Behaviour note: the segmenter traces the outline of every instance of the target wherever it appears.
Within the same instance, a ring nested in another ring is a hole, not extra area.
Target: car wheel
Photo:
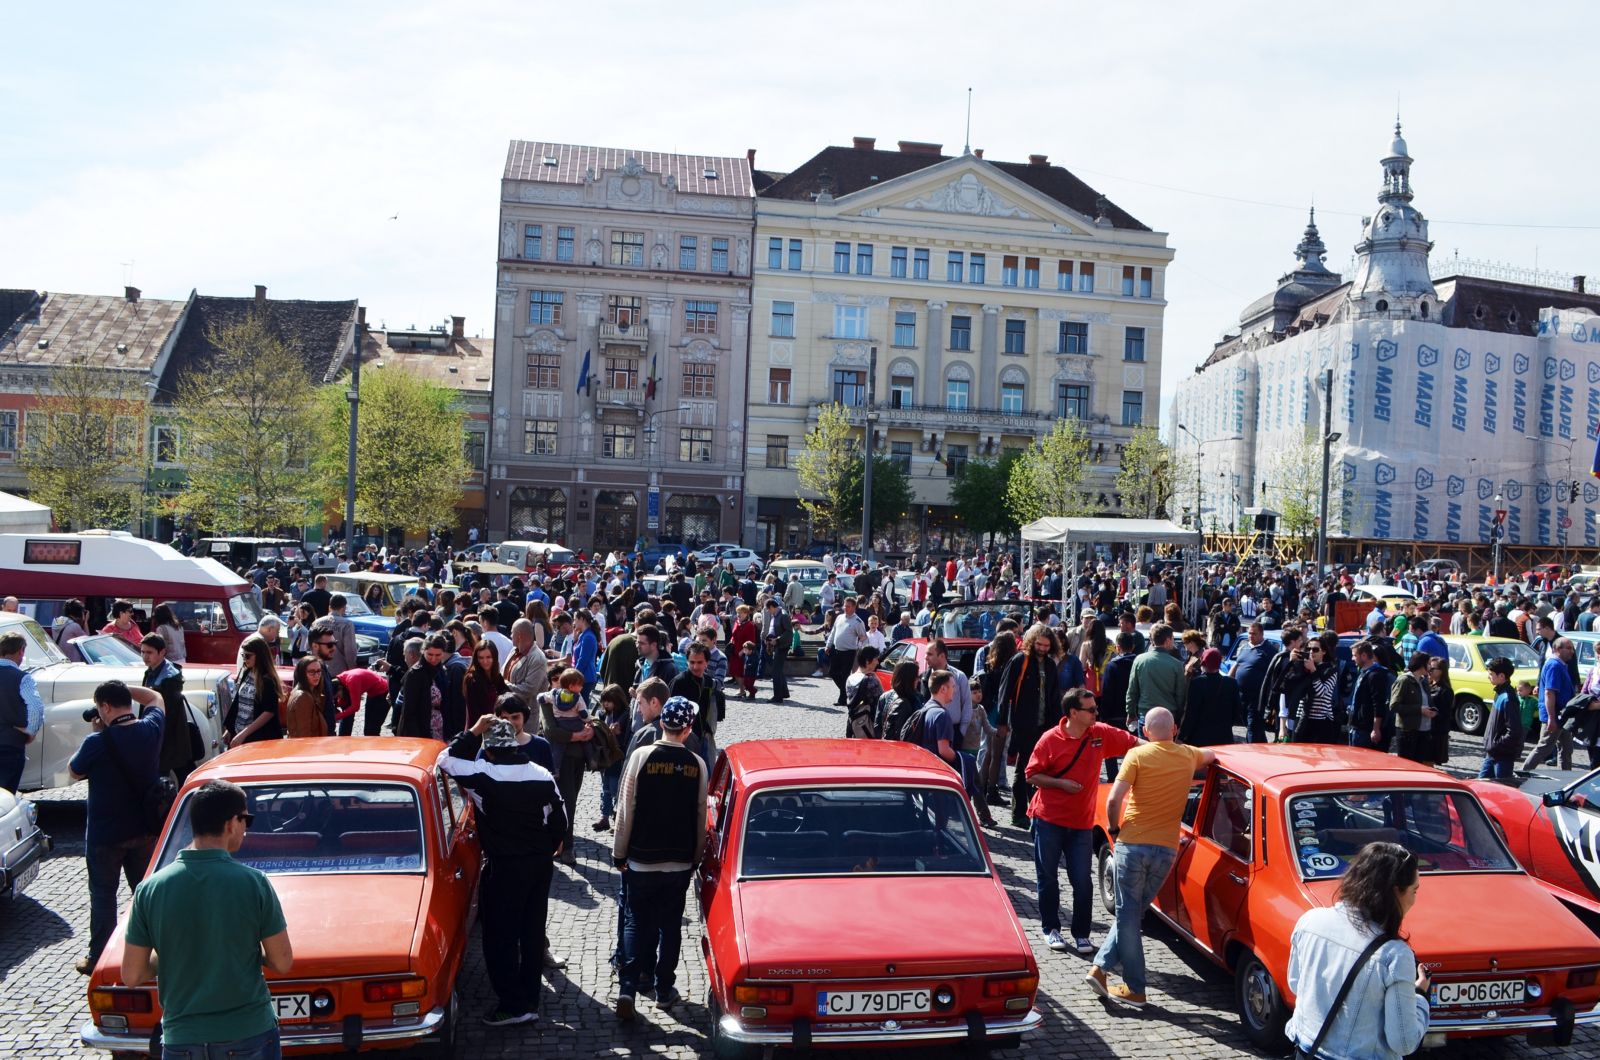
[[[1269,971],[1255,954],[1246,950],[1240,957],[1236,973],[1236,1001],[1244,1031],[1253,1043],[1264,1049],[1280,1050],[1286,1040],[1284,1030],[1289,1011]]]
[[[729,1039],[722,1034],[721,1025],[723,1013],[713,990],[707,989],[706,1009],[710,1020],[710,1025],[708,1037],[712,1054],[718,1060],[747,1060],[757,1054],[752,1047]]]
[[[1103,908],[1107,914],[1114,915],[1116,910],[1115,887],[1112,854],[1112,849],[1109,843],[1103,845],[1097,853],[1096,870],[1097,887]]]
[[[1456,714],[1457,728],[1464,733],[1471,735],[1480,735],[1488,718],[1484,703],[1475,696],[1463,695],[1456,700]]]

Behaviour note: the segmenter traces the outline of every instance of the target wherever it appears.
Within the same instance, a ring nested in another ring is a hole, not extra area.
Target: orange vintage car
[[[295,955],[288,975],[267,974],[285,1050],[320,1052],[423,1046],[444,1054],[452,1047],[459,1018],[455,987],[474,914],[481,859],[471,803],[434,765],[445,745],[433,740],[349,737],[262,742],[240,746],[202,766],[189,777],[164,827],[152,871],[171,863],[190,841],[188,794],[209,779],[224,779],[244,787],[254,819],[237,859],[269,875],[284,912]],[[147,1051],[158,1028],[160,1008],[154,986],[131,989],[119,985],[125,915],[89,980],[90,1020],[80,1029],[84,1045],[119,1052]]]
[[[1433,972],[1432,1018],[1424,1046],[1438,1046],[1448,1038],[1553,1032],[1559,1045],[1570,1041],[1574,1026],[1600,1024],[1600,941],[1547,884],[1523,872],[1467,783],[1433,769],[1375,751],[1338,746],[1301,744],[1217,746],[1217,761],[1192,788],[1180,835],[1180,853],[1154,905],[1155,914],[1219,965],[1233,972],[1243,1029],[1262,1048],[1281,1049],[1293,999],[1286,991],[1291,934],[1299,916],[1311,907],[1332,905],[1347,861],[1371,841],[1397,842],[1419,855],[1422,877],[1418,899],[1402,928],[1421,963]],[[1104,786],[1096,826],[1099,891],[1107,911],[1114,909],[1109,837],[1106,833]]]

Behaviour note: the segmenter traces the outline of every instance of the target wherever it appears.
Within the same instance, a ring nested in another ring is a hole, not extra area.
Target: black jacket
[[[1239,685],[1233,678],[1219,674],[1202,672],[1193,678],[1189,685],[1179,737],[1182,742],[1195,746],[1211,746],[1233,743],[1233,726],[1244,722]]]
[[[1390,695],[1395,675],[1381,664],[1359,672],[1353,696],[1350,722],[1353,734],[1365,734],[1368,741],[1376,720],[1383,734],[1379,747],[1387,748],[1392,736],[1388,710]]]
[[[1061,716],[1060,699],[1058,688],[1058,669],[1053,659],[1047,656],[1041,660],[1020,649],[1008,662],[1002,675],[999,700],[1001,724],[1010,724],[1014,749],[1030,749],[1040,735],[1054,726]],[[1043,696],[1041,708],[1041,681]]]
[[[1136,653],[1113,655],[1106,665],[1102,680],[1101,692],[1097,699],[1100,711],[1099,720],[1119,727],[1126,727],[1128,722],[1126,706],[1127,691],[1132,668],[1137,657]]]
[[[431,739],[432,688],[436,686],[443,667],[430,666],[425,660],[420,660],[406,672],[401,683],[402,704],[397,735],[415,738]],[[444,701],[441,697],[441,711]]]
[[[566,834],[569,812],[549,771],[531,761],[523,749],[496,752],[496,761],[478,758],[482,740],[471,732],[461,732],[439,756],[437,768],[455,778],[472,799],[484,854],[491,860],[502,857],[552,857]]]
[[[183,694],[184,681],[181,669],[171,661],[165,661],[159,671],[146,670],[142,685],[155,691],[161,696],[165,727],[160,754],[159,767],[163,774],[170,772],[184,778],[194,765],[186,703]]]

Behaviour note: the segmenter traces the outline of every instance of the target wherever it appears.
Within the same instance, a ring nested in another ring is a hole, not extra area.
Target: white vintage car
[[[32,675],[45,707],[44,725],[39,736],[29,747],[19,790],[28,791],[70,785],[68,763],[92,728],[82,718],[83,709],[91,706],[94,687],[113,678],[135,686],[143,680],[143,664],[70,662],[39,623],[22,614],[0,613],[0,633],[21,632],[25,641],[23,669]],[[221,714],[227,701],[230,675],[225,667],[184,666],[185,692],[190,722],[197,728],[205,760],[220,753]]]
[[[36,808],[33,803],[0,788],[0,899],[14,899],[21,896],[38,875],[40,863],[52,847],[52,839],[38,828]]]

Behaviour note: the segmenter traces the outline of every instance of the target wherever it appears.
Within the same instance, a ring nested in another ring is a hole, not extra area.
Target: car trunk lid
[[[284,912],[294,952],[294,966],[288,978],[294,979],[395,973],[408,971],[426,879],[420,874],[272,875],[272,883]]]

